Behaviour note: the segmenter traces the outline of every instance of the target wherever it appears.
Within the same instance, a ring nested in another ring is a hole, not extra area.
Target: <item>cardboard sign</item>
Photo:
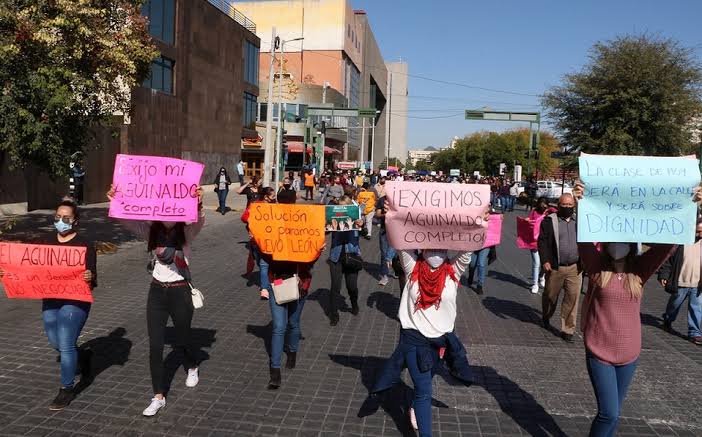
[[[361,227],[357,226],[355,222],[360,219],[360,207],[355,205],[325,205],[325,230],[333,232],[338,231],[360,230]]]
[[[501,234],[503,218],[502,214],[493,214],[491,213],[489,218],[485,244],[484,245],[485,248],[495,246],[500,244],[501,240]]]
[[[86,269],[86,248],[74,246],[44,245],[38,245],[11,243],[0,243],[0,266],[5,272],[2,282],[8,298],[40,299],[47,298],[57,298],[93,302],[90,286],[83,278],[83,274]]]
[[[386,227],[391,245],[396,249],[444,249],[464,251],[478,250],[482,248],[485,242],[487,226],[483,219],[483,215],[488,209],[490,201],[490,189],[489,185],[469,184],[455,184],[387,181],[385,185],[389,208],[386,215]]]
[[[523,217],[517,217],[517,246],[522,249],[537,250],[538,248],[535,229],[535,223],[532,222]]]
[[[198,222],[198,201],[197,190],[204,167],[201,163],[172,158],[118,154],[116,157],[113,178],[115,197],[110,206],[109,217],[138,220],[181,222]]]
[[[280,261],[309,262],[315,261],[320,255],[325,242],[325,207],[320,205],[271,204],[264,203],[253,203],[250,207],[249,222],[249,229],[257,245],[262,252],[272,256],[273,260]]]
[[[684,244],[692,244],[694,240],[697,206],[692,200],[693,190],[700,182],[700,173],[697,160],[692,157],[675,157],[608,156],[582,154],[579,160],[579,174],[585,187],[584,198],[578,203],[578,242],[634,242]]]

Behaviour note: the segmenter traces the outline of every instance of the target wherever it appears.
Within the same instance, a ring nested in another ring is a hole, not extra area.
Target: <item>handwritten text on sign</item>
[[[110,204],[109,217],[140,220],[187,222],[196,222],[198,218],[197,203],[197,191],[204,166],[204,164],[172,158],[118,154],[116,158],[113,179],[115,198]]]
[[[273,260],[280,261],[311,262],[318,258],[324,245],[325,235],[325,207],[321,205],[301,205],[254,203],[250,206],[249,229],[261,251],[272,256]]]
[[[700,182],[700,174],[697,160],[689,157],[674,158],[669,157],[609,156],[582,154],[579,160],[580,177],[585,186],[584,199],[578,203],[578,242],[637,242],[683,244],[693,243],[697,206],[692,202],[693,190]]]
[[[386,227],[391,245],[397,249],[428,249],[477,250],[482,248],[485,241],[487,225],[482,219],[489,206],[490,194],[489,185],[428,183],[420,182],[401,182],[387,181],[386,186],[389,209],[386,216]]]
[[[86,269],[85,259],[86,255],[86,247],[47,245],[35,245],[8,243],[0,243],[0,266],[5,272],[2,282],[6,293],[9,298],[20,298],[31,299],[54,298],[68,299],[92,302],[93,299],[89,285],[83,278],[83,274]]]

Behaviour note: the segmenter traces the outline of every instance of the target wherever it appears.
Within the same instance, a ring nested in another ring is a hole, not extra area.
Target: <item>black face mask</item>
[[[568,218],[572,217],[574,209],[573,207],[567,207],[559,206],[558,209],[558,216],[562,218]]]
[[[289,190],[291,186],[290,184],[285,184],[283,185],[286,190]]]
[[[697,236],[696,234],[695,238],[695,242],[702,240],[702,236]]]

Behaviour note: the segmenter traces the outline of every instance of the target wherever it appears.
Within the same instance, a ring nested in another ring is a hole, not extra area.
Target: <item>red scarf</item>
[[[456,284],[458,281],[455,275],[455,271],[450,263],[444,262],[440,267],[433,271],[427,262],[420,258],[416,263],[411,276],[411,281],[418,283],[419,292],[419,296],[415,304],[415,311],[427,309],[433,305],[438,309],[445,286],[446,278],[450,277]]]

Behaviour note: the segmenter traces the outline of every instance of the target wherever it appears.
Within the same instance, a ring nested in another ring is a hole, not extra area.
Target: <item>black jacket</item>
[[[544,218],[540,226],[540,231],[537,243],[541,267],[546,263],[550,263],[552,270],[558,270],[559,264],[558,235],[556,235],[556,228],[554,225],[554,220],[557,220],[557,214],[553,213]],[[578,271],[582,270],[580,262],[578,260]]]
[[[663,280],[667,281],[665,288],[666,293],[677,294],[679,284],[678,284],[682,266],[683,264],[684,250],[684,246],[680,245],[675,251],[662,265],[658,271],[657,277],[659,281]],[[700,289],[698,287],[698,294],[700,293]]]
[[[219,185],[220,173],[217,173],[213,182],[215,186],[215,191],[219,191]],[[225,178],[226,188],[228,190],[231,183],[231,180],[226,170],[224,174]]]

